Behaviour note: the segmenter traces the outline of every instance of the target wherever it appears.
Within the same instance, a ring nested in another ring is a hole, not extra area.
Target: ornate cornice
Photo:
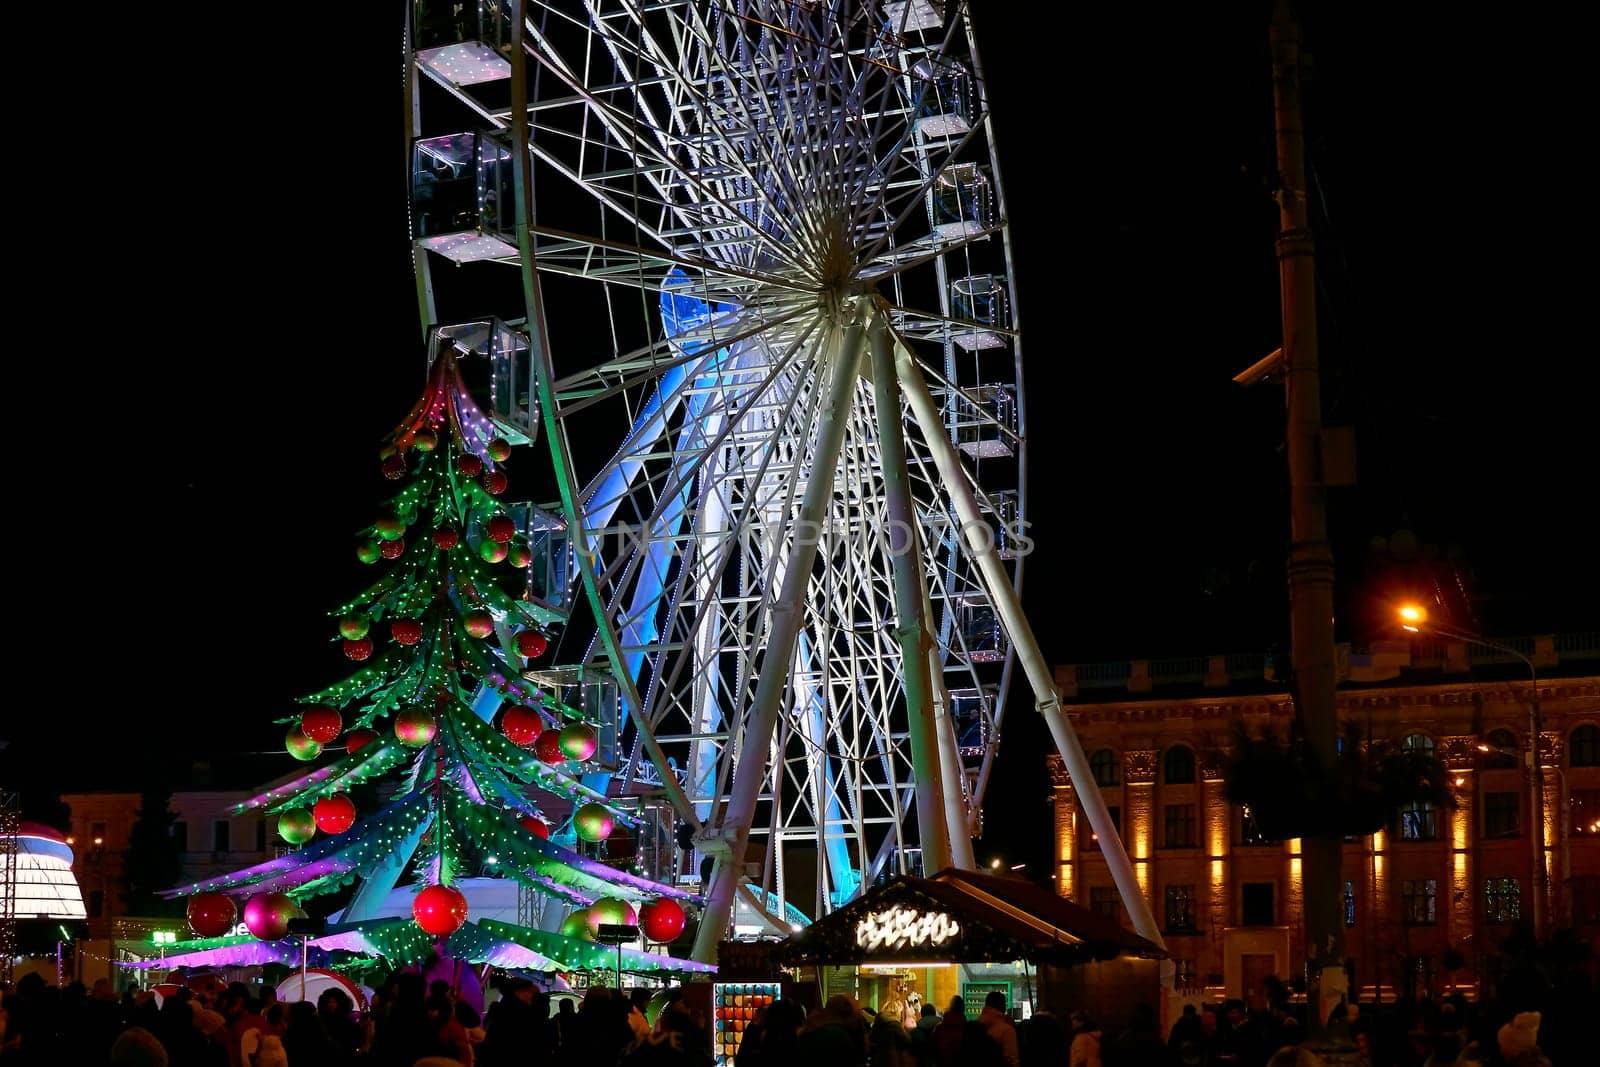
[[[1476,765],[1479,753],[1476,748],[1478,738],[1473,735],[1452,735],[1439,738],[1436,751],[1445,768],[1451,770],[1472,770]]]
[[[1124,779],[1127,784],[1146,784],[1155,782],[1158,752],[1154,749],[1144,749],[1142,750],[1130,750],[1124,753]]]
[[[1053,754],[1048,757],[1048,764],[1053,786],[1057,789],[1071,790],[1073,786],[1072,780],[1065,767],[1064,760],[1058,755]]]

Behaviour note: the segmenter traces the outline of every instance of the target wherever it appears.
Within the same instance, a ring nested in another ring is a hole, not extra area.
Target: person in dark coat
[[[957,1067],[960,1063],[959,1054],[965,1027],[967,1023],[964,998],[958,995],[952,997],[948,1008],[933,1034],[937,1067]]]
[[[480,1047],[478,1061],[482,1067],[510,1067],[517,1064],[543,1062],[553,1050],[547,998],[525,979],[512,977],[503,986],[504,996],[490,1009],[486,1022],[486,1036]]]

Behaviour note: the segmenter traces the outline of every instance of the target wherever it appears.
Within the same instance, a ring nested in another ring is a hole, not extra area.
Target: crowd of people
[[[398,972],[375,995],[369,1010],[361,1013],[342,990],[328,989],[314,1002],[278,1003],[266,989],[263,999],[239,982],[213,991],[182,988],[159,1000],[150,992],[115,992],[107,979],[57,988],[32,975],[0,991],[0,1067],[52,1067],[101,1064],[136,1067],[712,1067],[711,1042],[704,1018],[677,987],[652,1014],[653,989],[635,989],[627,997],[605,987],[590,987],[579,1006],[563,997],[554,1013],[547,995],[528,981],[510,975],[498,981],[484,1018],[446,982]],[[925,1003],[919,1016],[892,999],[871,1010],[840,994],[810,1012],[794,999],[779,999],[759,1009],[743,1031],[736,1067],[1307,1067],[1299,1018],[1285,1004],[1249,1012],[1239,1000],[1202,1008],[1190,1004],[1163,1036],[1153,1008],[1136,1003],[1125,1026],[1104,1029],[1082,1010],[1062,1018],[1046,1010],[1014,1022],[1003,993],[991,992],[974,1020],[959,995],[942,1012]],[[1361,1067],[1543,1067],[1569,1061],[1540,1047],[1541,1012],[1511,1012],[1454,998],[1369,1008],[1351,1004],[1343,1021]]]

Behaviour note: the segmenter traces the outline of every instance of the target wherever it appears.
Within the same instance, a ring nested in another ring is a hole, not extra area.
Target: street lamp
[[[1457,630],[1429,621],[1427,609],[1420,605],[1408,602],[1397,609],[1402,628],[1413,633],[1425,632],[1477,644],[1509,654],[1521,661],[1530,671],[1531,686],[1529,708],[1528,743],[1526,754],[1531,793],[1530,806],[1532,829],[1530,837],[1534,933],[1537,940],[1542,941],[1547,937],[1546,916],[1548,897],[1548,871],[1545,857],[1543,775],[1540,742],[1542,720],[1539,702],[1536,666],[1530,658],[1514,648],[1487,639],[1480,635]],[[1482,752],[1493,751],[1493,746],[1481,743],[1476,746]]]

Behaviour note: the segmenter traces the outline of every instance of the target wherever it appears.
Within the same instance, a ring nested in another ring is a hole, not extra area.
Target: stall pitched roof
[[[1001,962],[1022,958],[1039,963],[1068,964],[1127,955],[1154,957],[1165,955],[1158,946],[1111,921],[1027,882],[950,869],[930,879],[902,877],[868,891],[859,899],[811,925],[785,942],[778,954],[788,965],[908,961],[940,957],[954,960]],[[946,913],[961,926],[960,934],[947,944],[868,951],[857,943],[856,930],[868,913],[880,913],[894,906]]]

